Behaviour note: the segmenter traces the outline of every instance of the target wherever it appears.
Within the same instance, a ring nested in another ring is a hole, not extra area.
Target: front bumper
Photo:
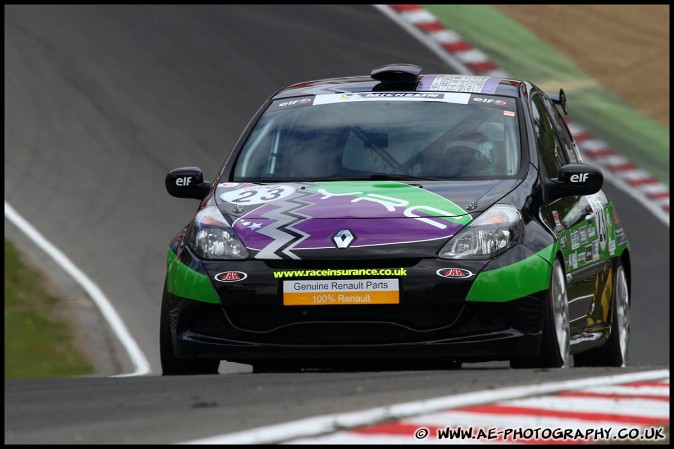
[[[358,262],[356,267],[364,273],[377,273],[377,277],[342,275],[354,268],[354,262],[294,262],[295,266],[285,261],[197,262],[185,251],[181,258],[208,280],[214,295],[207,301],[187,296],[184,288],[169,289],[167,296],[171,318],[173,340],[176,356],[180,358],[207,357],[245,363],[278,359],[339,359],[442,358],[460,361],[504,360],[538,354],[544,311],[544,291],[532,292],[516,299],[484,301],[467,301],[473,282],[490,261],[467,261],[460,264],[437,259],[387,260],[383,270],[381,261]],[[300,305],[284,305],[283,281],[313,279],[346,281],[398,279],[399,297],[396,304]],[[442,277],[437,271],[457,269],[456,273],[470,273],[470,276]]]

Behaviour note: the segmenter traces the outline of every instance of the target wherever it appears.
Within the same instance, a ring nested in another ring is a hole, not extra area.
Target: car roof
[[[362,76],[322,79],[297,83],[282,89],[274,95],[272,99],[342,93],[387,92],[457,92],[517,97],[521,85],[526,82],[518,80],[493,76],[479,76],[455,74],[421,74],[421,67],[409,64],[391,64],[374,68],[370,76]]]

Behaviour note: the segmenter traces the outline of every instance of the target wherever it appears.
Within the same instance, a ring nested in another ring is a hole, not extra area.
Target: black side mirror
[[[576,195],[590,195],[598,192],[603,187],[603,174],[599,168],[588,164],[568,164],[561,167],[559,177],[551,179],[546,183],[549,191],[554,199]]]
[[[203,182],[203,174],[200,168],[194,167],[182,167],[170,171],[165,178],[165,186],[168,193],[172,196],[180,198],[190,198],[202,200],[207,194],[211,187],[212,183],[207,181]]]
[[[553,94],[547,93],[548,97],[550,98],[553,103],[553,104],[561,106],[562,109],[565,115],[568,115],[567,103],[566,96],[563,90],[564,89],[560,89],[559,94]]]

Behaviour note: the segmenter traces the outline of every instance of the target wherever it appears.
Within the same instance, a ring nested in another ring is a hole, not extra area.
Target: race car
[[[346,366],[356,369],[376,369],[400,361],[408,366],[454,368],[470,362],[509,361],[511,367],[626,366],[629,352],[630,246],[614,205],[603,190],[602,170],[584,162],[563,117],[567,110],[565,93],[547,94],[530,82],[491,76],[426,74],[415,64],[398,63],[377,67],[368,75],[301,82],[279,90],[259,108],[212,182],[205,179],[199,167],[181,167],[168,172],[164,184],[170,196],[200,200],[194,218],[170,241],[160,320],[160,350],[163,375],[216,374],[222,360],[253,365],[253,372],[319,369]]]

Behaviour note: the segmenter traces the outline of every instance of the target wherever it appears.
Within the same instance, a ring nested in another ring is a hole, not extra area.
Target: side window
[[[532,99],[532,109],[533,123],[537,145],[538,154],[549,178],[554,178],[558,177],[561,166],[567,163],[564,152],[539,94],[535,94]]]
[[[566,155],[571,163],[580,163],[580,157],[573,138],[566,124],[559,111],[555,106],[548,98],[544,98],[545,105],[552,123],[556,130],[563,146],[566,151]]]

